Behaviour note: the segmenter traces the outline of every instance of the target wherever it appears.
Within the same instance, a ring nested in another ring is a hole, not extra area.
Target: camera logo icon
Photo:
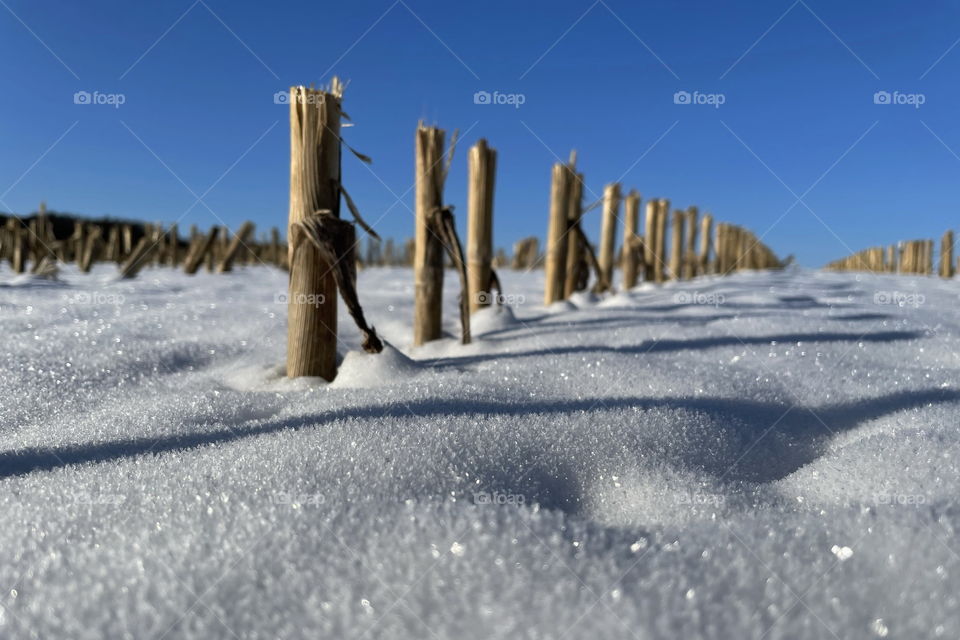
[[[79,91],[74,93],[73,98],[74,104],[82,105],[91,104],[92,96],[88,91]]]
[[[891,102],[891,96],[890,92],[884,91],[878,91],[874,93],[873,100],[875,104],[881,105],[890,104]]]
[[[278,91],[274,93],[273,100],[275,104],[289,104],[290,98],[288,92],[284,91]]]
[[[490,93],[486,91],[478,91],[474,93],[473,99],[475,104],[482,105],[491,104],[492,97]]]
[[[681,90],[674,93],[673,100],[675,104],[683,105],[691,103],[691,95],[689,92]]]

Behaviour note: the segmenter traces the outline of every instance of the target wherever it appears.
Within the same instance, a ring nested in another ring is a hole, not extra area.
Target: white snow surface
[[[455,275],[447,273],[444,340],[411,349],[412,273],[402,268],[361,271],[360,297],[368,317],[389,344],[381,356],[358,352],[358,332],[341,306],[342,369],[336,382],[284,379],[286,274],[263,267],[190,277],[163,268],[147,270],[135,281],[118,281],[107,266],[85,276],[67,268],[57,283],[0,272],[0,514],[0,638],[386,638],[393,639],[960,638],[960,355],[960,283],[932,278],[838,274],[800,270],[699,279],[542,307],[542,272],[500,274],[512,309],[478,315],[473,345],[459,345]]]

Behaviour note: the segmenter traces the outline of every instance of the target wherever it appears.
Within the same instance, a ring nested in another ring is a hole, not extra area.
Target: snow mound
[[[575,307],[579,309],[588,308],[597,304],[600,300],[600,296],[590,291],[583,291],[581,292],[576,292],[569,296],[568,301]]]
[[[304,391],[326,386],[327,381],[319,377],[303,377],[291,379],[286,376],[286,364],[276,365],[257,365],[241,366],[229,369],[224,376],[224,384],[234,390],[244,392],[263,392]]]
[[[552,314],[558,314],[577,310],[578,307],[568,300],[560,300],[552,303],[545,308],[546,312]]]
[[[372,354],[361,351],[350,351],[345,356],[335,379],[330,384],[331,388],[376,388],[411,381],[422,372],[422,366],[396,349],[390,344],[384,341],[384,350],[378,354]]]
[[[626,292],[620,291],[616,293],[605,297],[598,303],[598,307],[607,308],[626,308],[640,306],[635,297]]]
[[[482,308],[471,315],[471,331],[474,336],[480,336],[487,334],[512,328],[520,324],[517,320],[511,308],[505,305],[495,305]]]

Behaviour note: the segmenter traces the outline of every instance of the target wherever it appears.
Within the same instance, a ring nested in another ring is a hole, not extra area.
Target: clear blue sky
[[[288,183],[288,111],[272,97],[292,84],[325,83],[334,73],[350,81],[344,104],[356,126],[345,131],[347,142],[375,159],[370,169],[345,155],[345,182],[366,217],[386,237],[412,236],[413,131],[419,118],[463,133],[446,196],[465,217],[466,147],[482,136],[499,150],[495,227],[496,244],[508,247],[521,236],[545,234],[551,163],[576,147],[589,190],[598,194],[609,180],[685,207],[692,204],[762,234],[775,251],[813,266],[863,247],[917,237],[935,237],[958,222],[960,47],[960,4],[938,1],[845,2],[774,0],[750,2],[584,0],[578,2],[493,0],[475,3],[430,1],[266,2],[247,0],[168,0],[152,3],[123,0],[1,0],[0,55],[4,62],[0,108],[0,210],[28,213],[44,198],[52,209],[204,226],[253,219],[261,229],[286,224]],[[723,94],[722,106],[674,104],[676,91]],[[477,91],[523,94],[522,106],[474,104]],[[73,103],[77,91],[123,94],[122,106]],[[874,104],[876,91],[922,94],[924,105]],[[587,231],[596,239],[597,213],[593,213]]]

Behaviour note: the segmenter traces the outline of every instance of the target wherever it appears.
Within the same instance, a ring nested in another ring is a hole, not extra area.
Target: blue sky
[[[546,230],[551,164],[575,147],[591,199],[613,180],[648,197],[668,197],[677,208],[692,205],[758,232],[774,250],[812,267],[867,246],[920,237],[937,237],[958,219],[953,210],[960,173],[959,47],[960,4],[934,1],[828,2],[821,0],[744,2],[510,1],[255,2],[247,0],[169,0],[153,3],[112,0],[0,0],[0,55],[5,63],[0,111],[0,211],[32,212],[43,199],[51,209],[204,226],[253,219],[261,230],[286,224],[288,185],[289,112],[272,97],[292,84],[321,84],[336,74],[349,81],[344,107],[356,125],[344,132],[348,143],[375,159],[371,168],[345,155],[344,181],[366,218],[386,237],[412,236],[413,133],[419,118],[463,134],[445,196],[465,218],[466,147],[484,136],[499,152],[494,237],[499,247]],[[523,105],[475,104],[477,91],[522,95]],[[74,104],[77,91],[120,96],[124,104]],[[674,103],[678,90],[723,105]],[[875,104],[878,90],[908,104]],[[593,212],[586,228],[595,239],[599,221]]]

